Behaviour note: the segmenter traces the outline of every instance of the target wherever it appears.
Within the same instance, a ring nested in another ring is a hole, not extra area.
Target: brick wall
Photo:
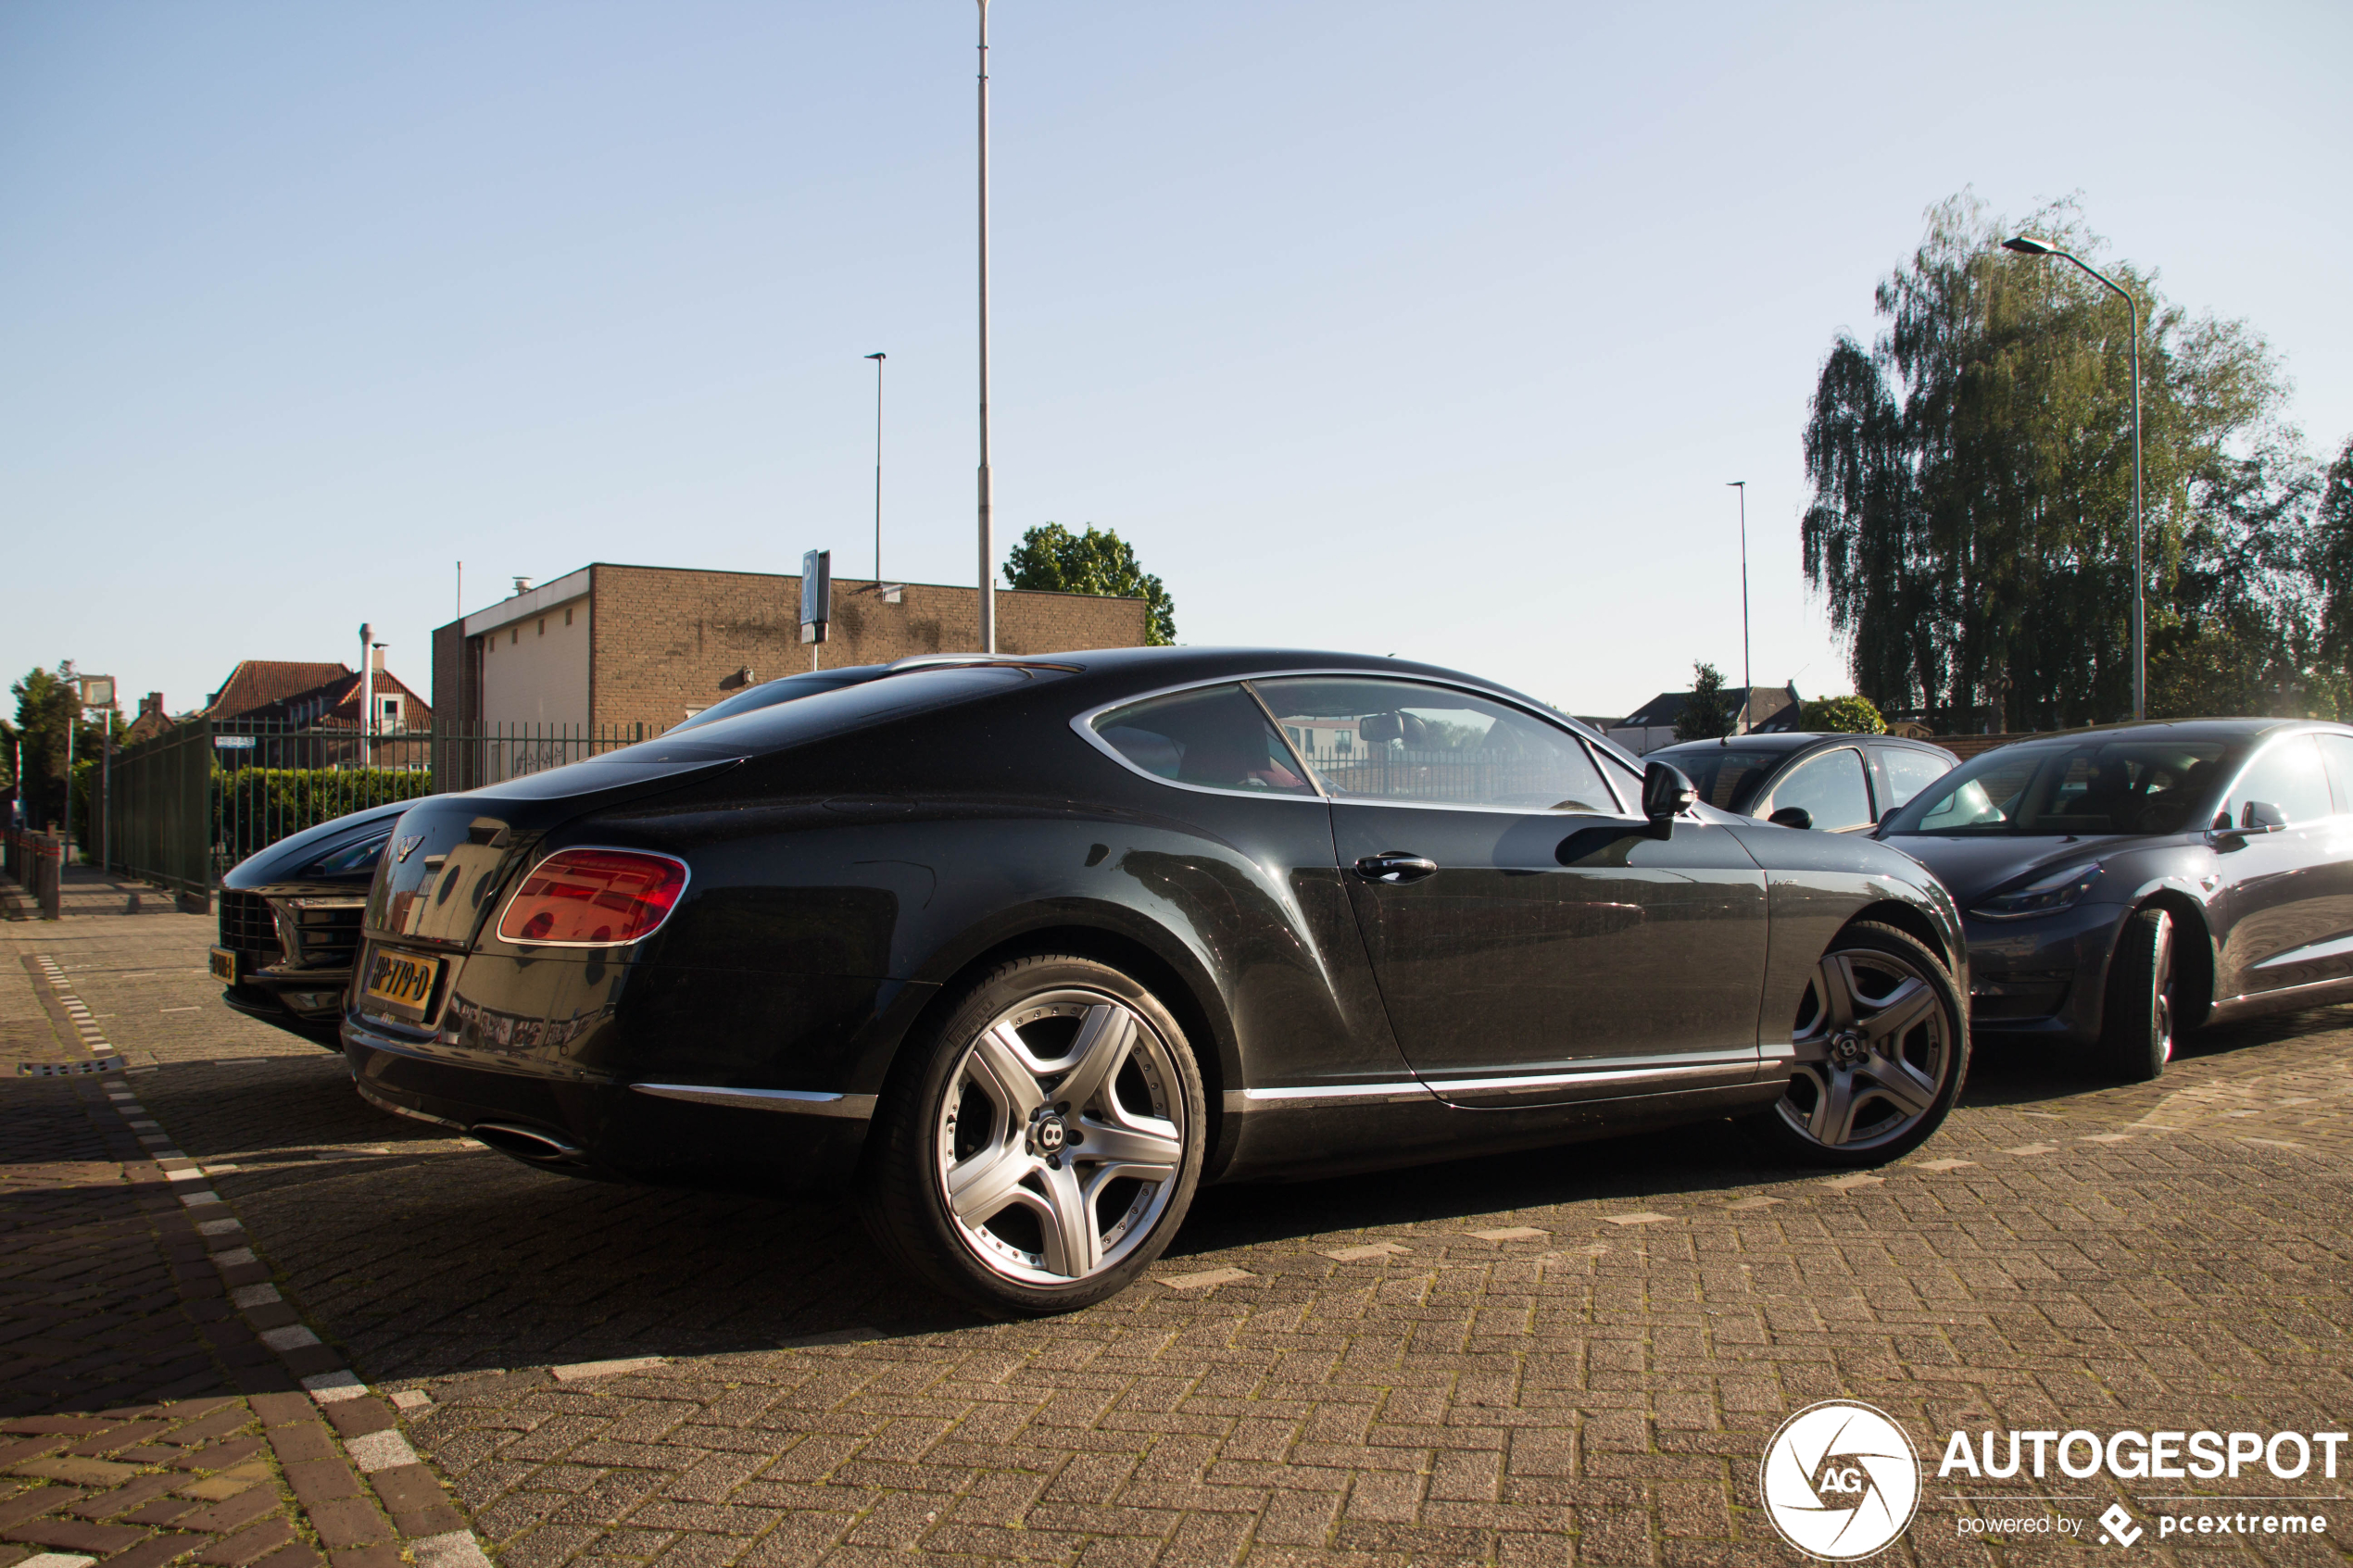
[[[646,723],[649,730],[663,729],[736,690],[735,675],[748,666],[759,682],[809,669],[812,649],[799,642],[799,578],[793,576],[599,564],[593,567],[590,722],[595,725]],[[834,583],[832,635],[821,649],[824,667],[887,662],[919,654],[975,651],[978,646],[976,591],[967,587],[908,583],[900,604],[886,604],[869,581],[837,578]],[[1148,613],[1144,600],[1001,590],[998,596],[999,651],[1028,654],[1144,644]]]
[[[432,634],[432,705],[434,714],[448,720],[471,720],[479,716],[468,700],[469,694],[465,679],[465,643],[462,621],[456,621],[435,629]]]

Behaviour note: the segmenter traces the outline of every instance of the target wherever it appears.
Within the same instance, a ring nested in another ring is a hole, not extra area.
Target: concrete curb
[[[398,1429],[398,1412],[345,1364],[280,1295],[233,1210],[206,1181],[206,1173],[179,1150],[135,1097],[117,1055],[52,958],[35,955],[38,972],[96,1058],[106,1103],[152,1156],[153,1179],[130,1161],[122,1168],[134,1187],[169,1195],[187,1210],[235,1310],[304,1391],[246,1393],[288,1484],[337,1568],[402,1568],[405,1554],[422,1568],[491,1568],[490,1558],[432,1471],[422,1462]]]

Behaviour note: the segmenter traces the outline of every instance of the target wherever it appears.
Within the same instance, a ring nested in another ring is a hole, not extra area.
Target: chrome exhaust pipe
[[[585,1150],[557,1135],[537,1129],[511,1124],[483,1123],[467,1129],[470,1135],[492,1149],[527,1163],[537,1165],[585,1163]]]

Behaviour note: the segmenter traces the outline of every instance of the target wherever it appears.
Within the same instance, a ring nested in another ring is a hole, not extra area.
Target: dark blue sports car
[[[1975,759],[1924,790],[1881,829],[1880,836],[1935,872],[1964,910],[1971,975],[1973,1026],[2094,1047],[2107,1070],[2132,1082],[2159,1075],[2179,1035],[2203,1023],[2353,999],[2353,728],[2335,723],[2233,718],[2105,727],[2009,745]]]

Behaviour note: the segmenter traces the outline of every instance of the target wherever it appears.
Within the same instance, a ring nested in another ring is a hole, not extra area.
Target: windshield
[[[694,714],[666,733],[674,734],[797,698],[862,683],[887,673],[887,665],[849,666],[833,671],[806,671],[776,679],[741,690]]]
[[[2246,752],[2245,743],[2145,738],[2086,738],[2068,744],[2011,745],[1985,753],[1928,786],[1896,815],[1886,830],[1889,834],[1997,835],[2171,834],[2202,826],[2216,797]]]
[[[1657,754],[1658,759],[1676,766],[1692,780],[1702,799],[1713,807],[1737,812],[1746,810],[1758,786],[1779,763],[1793,754],[1789,751],[1742,750],[1710,746],[1686,753],[1679,748]]]

